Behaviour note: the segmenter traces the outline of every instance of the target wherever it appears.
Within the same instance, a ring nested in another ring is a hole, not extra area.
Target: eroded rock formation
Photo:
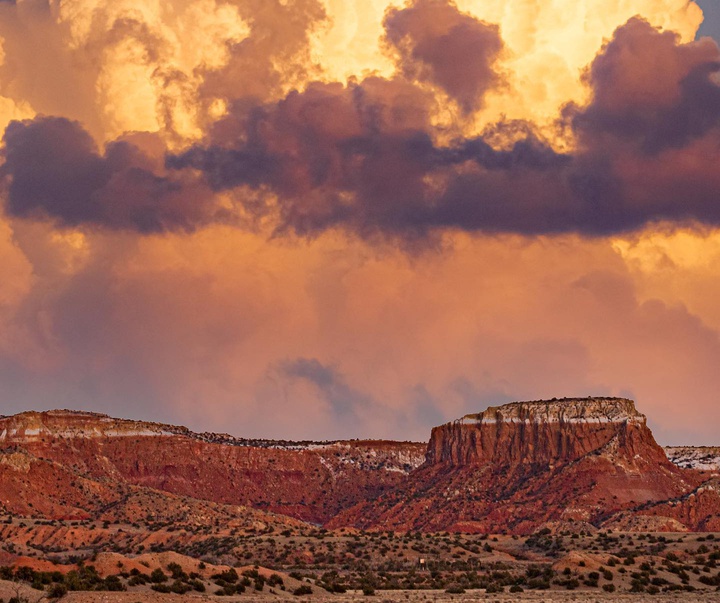
[[[282,522],[282,516],[331,527],[358,527],[363,529],[529,533],[547,522],[579,522],[599,528],[720,530],[720,496],[715,473],[703,466],[701,470],[683,468],[688,456],[697,457],[699,449],[679,449],[671,463],[632,401],[616,397],[519,402],[493,407],[433,429],[429,443],[374,441],[286,442],[241,439],[224,434],[195,433],[184,427],[118,419],[94,413],[66,411],[30,412],[0,419],[0,512],[51,519],[91,519],[120,522],[181,521],[186,524],[225,523],[232,517],[245,518],[235,525]],[[701,456],[705,461],[713,455],[703,448]]]
[[[79,502],[86,499],[66,484],[90,479],[102,493],[112,484],[122,487],[138,486],[222,504],[241,505],[282,514],[314,523],[323,523],[343,509],[376,496],[396,486],[424,460],[425,445],[411,442],[365,441],[303,442],[277,442],[244,440],[221,434],[197,434],[183,427],[118,419],[97,413],[64,411],[29,412],[0,419],[0,483],[3,479],[3,471],[12,469],[5,479],[15,479],[13,453],[21,453],[20,459],[44,460],[44,464],[33,465],[33,471],[59,475],[42,479],[36,484],[48,489],[49,498],[68,501],[67,510],[57,503],[52,506],[52,517],[77,516]],[[15,510],[28,507],[23,501],[31,492],[30,486],[26,495],[6,502],[6,509]],[[53,497],[54,488],[70,490],[61,497]],[[92,513],[90,497],[83,507],[85,516]]]
[[[616,398],[590,398],[519,402],[494,407],[433,429],[424,465],[414,472],[406,483],[374,502],[361,504],[341,514],[331,525],[349,524],[369,529],[428,530],[445,530],[528,533],[544,522],[552,520],[575,520],[600,524],[619,512],[682,496],[697,487],[701,479],[696,473],[684,470],[669,461],[631,400]]]

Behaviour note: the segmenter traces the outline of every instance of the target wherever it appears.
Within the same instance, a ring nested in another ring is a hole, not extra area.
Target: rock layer
[[[454,466],[490,463],[510,464],[559,463],[576,460],[606,445],[615,437],[623,438],[625,446],[633,446],[636,442],[642,448],[652,447],[653,457],[665,457],[647,430],[645,417],[637,411],[632,400],[613,398],[594,398],[520,402],[489,408],[481,413],[468,415],[459,420],[433,428],[427,454],[427,463],[444,463]]]
[[[295,442],[248,441],[221,434],[197,434],[184,427],[112,418],[101,414],[60,410],[44,412],[28,412],[0,419],[0,445],[6,452],[0,455],[0,478],[12,451],[19,450],[31,457],[52,462],[42,470],[63,473],[60,480],[43,481],[49,489],[67,482],[66,474],[104,484],[133,485],[227,505],[242,505],[282,514],[313,523],[323,523],[343,509],[387,491],[407,478],[408,473],[423,462],[425,445],[419,443],[376,441]],[[76,505],[69,502],[66,510],[56,504],[52,517],[76,516]],[[24,508],[21,500],[6,503],[8,509]],[[72,492],[62,500],[73,501]]]
[[[664,450],[669,460],[680,467],[702,471],[708,471],[716,474],[720,474],[720,447],[702,446],[673,446],[671,447],[665,447]]]
[[[296,442],[239,439],[225,434],[195,433],[184,427],[118,419],[93,413],[67,411],[31,412],[0,418],[0,512],[54,519],[96,519],[126,522],[181,521],[189,525],[222,522],[233,516],[243,517],[238,525],[283,522],[276,513],[332,528],[353,526],[365,529],[529,533],[547,522],[582,522],[599,527],[661,526],[699,530],[720,529],[720,496],[713,472],[685,469],[669,461],[632,401],[615,397],[521,402],[494,407],[433,429],[428,446],[410,442],[364,441]]]

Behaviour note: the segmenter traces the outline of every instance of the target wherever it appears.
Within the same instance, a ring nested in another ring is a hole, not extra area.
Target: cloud
[[[221,98],[227,101],[235,101],[239,99],[251,99],[262,102],[286,94],[289,88],[309,79],[317,69],[310,56],[310,35],[326,20],[326,13],[322,4],[317,0],[236,0],[232,3],[237,7],[239,13],[249,24],[249,36],[229,45],[229,60],[218,69],[206,70],[200,90],[201,96],[207,98]]]
[[[117,140],[107,146],[104,155],[99,153],[92,138],[78,123],[62,118],[41,118],[11,123],[4,133],[4,162],[0,169],[0,175],[7,187],[7,212],[18,217],[50,218],[67,227],[89,224],[148,233],[176,229],[191,230],[201,224],[217,220],[221,212],[214,204],[209,194],[196,183],[184,181],[175,174],[163,175],[149,156],[129,140]]]
[[[445,0],[415,0],[412,4],[401,9],[394,8],[389,10],[384,21],[387,42],[396,49],[400,57],[400,69],[410,79],[430,82],[445,91],[448,95],[459,103],[464,112],[468,113],[481,107],[485,93],[502,81],[495,69],[495,64],[503,45],[498,26],[485,23],[465,13],[460,12],[454,4]]]
[[[592,236],[629,232],[660,221],[720,224],[714,143],[719,133],[720,92],[713,78],[720,67],[720,51],[709,38],[683,44],[673,32],[661,32],[638,17],[619,28],[591,64],[585,77],[592,93],[587,105],[568,104],[563,113],[566,152],[531,122],[506,120],[487,125],[478,136],[437,124],[438,100],[422,85],[428,81],[442,88],[469,112],[499,80],[493,66],[501,45],[497,30],[441,0],[424,0],[389,12],[385,21],[387,39],[398,48],[402,74],[391,78],[372,76],[346,84],[313,81],[282,96],[277,81],[262,92],[204,92],[230,102],[227,114],[212,124],[203,140],[177,153],[166,153],[165,164],[137,148],[127,136],[114,140],[101,154],[79,124],[46,117],[9,125],[5,137],[5,175],[8,186],[7,212],[16,217],[48,216],[64,226],[90,226],[151,232],[191,230],[217,221],[256,226],[273,222],[276,234],[290,232],[310,237],[338,227],[366,239],[383,238],[407,242],[434,240],[445,230],[533,235],[575,232]],[[272,62],[279,58],[267,46],[255,47],[264,18],[285,11],[293,35],[275,50],[292,54],[307,50],[310,31],[325,14],[313,1],[267,5],[267,13],[253,5],[237,5],[256,17],[243,44]],[[473,61],[461,61],[450,38],[464,40],[466,29],[478,44]],[[114,29],[149,31],[145,26],[115,22]],[[232,69],[246,50],[236,50],[222,69]],[[67,155],[50,139],[62,134]],[[233,75],[217,72],[223,81],[239,81]],[[161,47],[149,40],[147,48]]]
[[[715,128],[720,117],[720,88],[714,77],[720,69],[720,51],[713,39],[707,38],[687,44],[679,44],[678,35],[669,31],[661,32],[651,26],[648,22],[636,17],[617,30],[612,40],[593,62],[587,74],[587,80],[594,93],[589,105],[581,109],[574,108],[573,126],[584,145],[601,145],[603,137],[633,143],[638,152],[656,154],[671,148],[681,148]]]
[[[280,373],[288,380],[304,380],[316,387],[321,398],[328,404],[333,420],[340,424],[358,423],[359,413],[367,410],[372,404],[371,399],[365,394],[349,386],[337,369],[326,365],[314,358],[299,358],[291,361],[287,360],[280,363]]]
[[[570,157],[555,151],[527,125],[525,136],[506,149],[495,149],[482,137],[457,140],[446,146],[438,146],[433,140],[430,120],[432,99],[429,95],[406,81],[373,78],[346,87],[338,84],[312,84],[302,93],[294,92],[278,103],[231,114],[217,129],[223,143],[204,148],[200,146],[168,159],[169,168],[202,170],[215,190],[226,190],[241,186],[268,190],[277,195],[276,205],[255,208],[276,213],[280,229],[313,235],[338,225],[368,238],[378,233],[403,238],[422,237],[444,226],[471,230],[537,232],[573,229],[572,215],[553,225],[552,204],[558,196],[569,197],[563,188]],[[495,133],[515,132],[515,124],[496,126]],[[236,140],[227,142],[227,132],[235,132]],[[545,189],[547,198],[536,196]]]
[[[380,233],[393,237],[417,238],[448,228],[477,232],[539,234],[574,232],[595,236],[631,231],[659,221],[719,223],[718,182],[714,170],[709,169],[718,156],[711,148],[718,135],[717,122],[720,115],[720,93],[713,77],[720,66],[718,47],[709,39],[683,44],[671,32],[660,32],[636,17],[618,30],[589,68],[587,79],[593,94],[587,106],[568,105],[564,116],[575,146],[571,152],[559,153],[528,123],[500,122],[477,137],[458,137],[442,145],[431,121],[433,106],[417,86],[399,80],[373,78],[345,87],[335,84],[312,84],[303,93],[293,93],[279,102],[230,116],[219,130],[234,133],[240,145],[224,138],[217,144],[170,158],[170,167],[193,167],[206,173],[214,189],[222,190],[240,185],[267,189],[278,196],[275,209],[281,228],[308,235],[339,226],[366,237]],[[392,13],[387,22],[393,23],[403,13]],[[414,116],[413,120],[400,123],[397,116]]]
[[[532,241],[517,237],[458,237],[450,250],[410,261],[405,253],[327,235],[300,244],[237,232],[229,226],[213,226],[194,233],[153,235],[138,239],[127,233],[87,235],[84,261],[70,263],[73,241],[55,241],[53,230],[17,229],[14,242],[0,246],[3,262],[16,266],[3,284],[3,292],[15,285],[0,314],[0,394],[8,401],[5,412],[41,407],[72,406],[250,436],[293,438],[380,437],[425,440],[434,425],[502,401],[547,397],[632,393],[665,442],[715,443],[718,411],[715,401],[720,345],[717,329],[677,300],[643,296],[620,255],[604,241],[564,237]],[[692,412],[678,413],[677,400],[685,401]],[[33,253],[32,272],[23,255]]]
[[[85,61],[76,56],[65,35],[66,31],[57,22],[56,15],[48,2],[32,0],[24,2],[0,4],[0,59],[0,94],[22,109],[22,117],[30,117],[37,113],[62,116],[75,120],[82,120],[86,128],[96,132],[101,130],[101,117],[95,103],[94,61]]]
[[[621,27],[590,67],[587,77],[593,92],[591,102],[584,108],[568,107],[582,165],[578,178],[588,192],[596,213],[597,224],[606,232],[628,231],[651,222],[668,221],[678,224],[699,223],[713,226],[719,224],[718,179],[712,165],[718,160],[717,143],[720,136],[720,89],[715,79],[720,68],[720,52],[715,42],[707,38],[681,45],[672,33],[660,32],[637,17]]]

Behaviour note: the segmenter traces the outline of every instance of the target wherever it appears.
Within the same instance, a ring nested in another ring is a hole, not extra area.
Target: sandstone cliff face
[[[120,420],[98,413],[67,410],[53,410],[45,412],[30,411],[11,416],[0,417],[0,444],[24,444],[42,442],[51,439],[59,440],[111,438],[120,437],[140,437],[183,434],[189,433],[186,428],[141,421]]]
[[[631,400],[613,398],[592,398],[511,403],[435,428],[432,433],[425,464],[411,475],[410,481],[370,504],[362,504],[343,513],[331,522],[332,526],[347,524],[368,529],[443,530],[528,533],[544,522],[554,520],[586,521],[598,525],[617,512],[685,495],[700,483],[700,477],[669,462]]]
[[[492,463],[509,465],[518,464],[554,464],[574,461],[609,444],[615,437],[623,440],[622,447],[634,456],[636,447],[646,454],[650,451],[655,459],[661,459],[665,456],[647,429],[645,417],[636,410],[633,402],[627,399],[605,398],[571,399],[512,403],[497,407],[491,407],[479,414],[468,415],[459,420],[432,429],[427,455],[427,463],[443,463],[453,466]]]
[[[31,412],[0,418],[0,446],[7,451],[20,450],[37,459],[44,459],[54,464],[54,470],[122,488],[133,485],[228,505],[243,505],[322,524],[341,510],[368,498],[372,498],[402,482],[410,471],[423,462],[425,445],[409,442],[361,441],[309,443],[247,441],[220,434],[196,434],[183,427],[116,419],[101,414],[67,411]],[[74,517],[78,512],[71,492],[61,497],[69,502],[65,513]],[[64,478],[44,482],[51,491],[73,480]],[[62,507],[54,507],[53,517],[62,518]],[[0,484],[2,480],[2,458],[0,454]]]

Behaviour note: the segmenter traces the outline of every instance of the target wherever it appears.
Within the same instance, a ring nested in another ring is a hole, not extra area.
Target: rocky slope
[[[683,468],[720,473],[720,447],[700,446],[675,446],[673,447],[665,447],[664,450],[669,460],[675,464]]]
[[[227,505],[241,505],[278,513],[321,524],[343,509],[378,495],[402,482],[410,471],[423,462],[425,445],[409,442],[360,441],[313,443],[293,443],[243,440],[220,434],[196,434],[183,427],[117,419],[94,413],[66,411],[28,412],[0,419],[0,484],[18,473],[12,469],[33,459],[43,463],[30,463],[38,475],[33,481],[49,491],[38,503],[45,515],[56,518],[83,516],[93,512],[82,493],[91,490],[100,507],[106,503],[106,490],[126,491],[131,485]],[[29,491],[8,500],[4,506],[16,513],[28,513]],[[85,489],[79,487],[86,481],[92,485]]]
[[[184,427],[118,419],[94,413],[66,411],[28,412],[0,419],[0,513],[38,520],[137,524],[137,533],[123,532],[122,541],[128,550],[144,545],[148,529],[168,545],[179,537],[169,527],[164,541],[159,534],[169,525],[183,525],[187,539],[177,542],[190,548],[204,529],[255,530],[313,529],[306,522],[331,528],[354,527],[376,530],[401,530],[529,533],[548,522],[649,530],[720,530],[720,496],[710,468],[716,457],[711,449],[672,449],[673,464],[658,444],[632,401],[618,397],[519,402],[491,408],[433,429],[428,445],[407,442],[367,441],[297,442],[240,439],[226,434],[195,433]]]
[[[688,493],[676,498],[646,505],[634,511],[632,522],[625,521],[614,522],[616,529],[625,529],[634,522],[645,521],[663,522],[668,518],[683,530],[699,532],[715,532],[720,531],[720,479],[715,477],[705,482]]]
[[[174,524],[196,527],[222,522],[224,526],[231,525],[239,529],[263,529],[269,525],[279,528],[303,525],[301,522],[282,515],[277,515],[237,505],[227,505],[205,500],[200,496],[192,497],[175,494],[132,484],[125,481],[94,477],[77,470],[76,466],[63,464],[44,458],[40,458],[23,449],[18,447],[0,452],[0,513],[12,517],[86,522],[90,520],[115,523]]]
[[[340,514],[330,525],[351,525],[368,529],[443,530],[528,533],[544,522],[555,520],[584,521],[599,525],[617,513],[685,495],[697,487],[702,480],[698,473],[683,470],[668,460],[631,400],[617,398],[593,398],[522,402],[495,407],[433,429],[428,447],[426,463],[412,474],[412,479],[374,502],[365,502]]]

